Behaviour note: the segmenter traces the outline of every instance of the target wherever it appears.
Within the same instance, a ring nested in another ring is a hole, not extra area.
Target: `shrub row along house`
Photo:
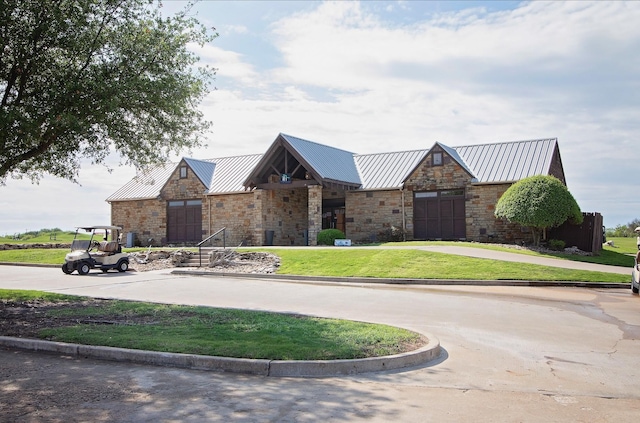
[[[152,238],[154,244],[195,244],[224,228],[228,245],[315,245],[318,232],[326,228],[340,228],[352,242],[370,242],[396,236],[408,240],[436,239],[512,243],[528,241],[531,235],[525,228],[494,218],[496,200],[515,182],[531,175],[553,175],[566,184],[557,138],[454,147],[437,142],[429,149],[375,154],[357,154],[280,133],[264,154],[250,155],[203,160],[188,158],[151,169],[138,175],[107,199],[111,206],[111,224],[123,227],[125,232],[135,233],[139,243],[145,244]]]

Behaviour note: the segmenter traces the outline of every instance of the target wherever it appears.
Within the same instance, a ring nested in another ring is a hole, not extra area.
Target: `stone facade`
[[[496,242],[509,244],[527,242],[531,242],[531,233],[527,230],[519,225],[510,223],[506,221],[496,218],[494,214],[495,206],[499,199],[512,184],[488,184],[486,185],[472,185],[467,190],[465,206],[466,208],[466,223],[467,239],[473,240],[479,242],[487,242],[491,243]]]
[[[322,210],[323,188],[319,185],[308,186],[308,213],[307,217],[308,227],[308,245],[317,245],[317,238],[318,234],[322,228]]]
[[[210,215],[210,225],[204,232],[203,239],[215,233],[224,228],[225,242],[226,246],[251,245],[262,245],[262,238],[259,234],[262,228],[260,219],[263,191],[257,190],[244,193],[227,194],[206,196],[203,205],[203,213]],[[213,245],[222,246],[221,241],[214,241]],[[222,239],[222,234],[214,238]]]
[[[407,179],[405,183],[405,189],[412,192],[445,190],[463,188],[467,187],[472,181],[472,176],[445,152],[436,145],[432,151],[411,174]],[[432,164],[432,155],[437,152],[442,154],[442,164],[437,166]]]
[[[119,201],[111,203],[111,221],[113,225],[122,227],[124,234],[131,232],[136,233],[136,245],[149,245],[149,239],[153,239],[152,245],[162,245],[166,240],[166,201],[159,199],[151,199],[149,200],[141,200]]]
[[[308,227],[308,203],[309,197],[307,188],[303,188],[264,190],[263,207],[261,218],[265,231],[273,231],[273,244],[285,246],[294,245],[300,246],[304,245],[305,237],[305,232]]]
[[[399,189],[390,191],[381,190],[379,191],[352,191],[348,192],[345,200],[346,210],[346,233],[347,237],[357,242],[372,242],[377,240],[384,231],[389,230],[393,227],[399,228],[403,228],[402,205],[402,193]],[[407,203],[405,198],[405,204],[404,211],[407,212],[407,207],[411,207],[411,200]]]

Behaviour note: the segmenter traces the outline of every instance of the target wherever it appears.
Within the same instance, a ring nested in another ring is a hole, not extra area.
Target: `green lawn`
[[[64,263],[65,255],[71,251],[68,249],[17,249],[15,250],[0,250],[0,262],[15,263],[53,264],[57,264],[61,266]]]
[[[406,249],[391,249],[387,250],[354,248],[352,249],[320,249],[316,250],[294,249],[272,249],[268,250],[281,258],[281,266],[277,274],[321,276],[365,277],[424,279],[528,280],[553,281],[616,282],[629,282],[629,276],[619,274],[565,269],[530,264],[473,258],[425,251]]]
[[[46,312],[47,317],[51,319],[65,318],[65,322],[73,322],[70,326],[39,329],[39,338],[54,341],[157,351],[243,358],[289,360],[351,359],[396,354],[425,344],[421,335],[407,330],[386,325],[287,314],[230,309],[158,304],[128,301],[101,301],[99,305],[87,307],[78,302],[87,298],[65,296],[34,291],[12,291],[0,289],[0,300],[22,301],[39,299],[56,302],[64,302],[64,307]]]

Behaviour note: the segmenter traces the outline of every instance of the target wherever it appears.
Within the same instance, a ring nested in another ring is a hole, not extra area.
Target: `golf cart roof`
[[[76,228],[78,229],[82,229],[86,231],[89,231],[97,229],[108,230],[122,230],[122,228],[117,226],[103,225],[98,225],[96,226],[80,226]]]

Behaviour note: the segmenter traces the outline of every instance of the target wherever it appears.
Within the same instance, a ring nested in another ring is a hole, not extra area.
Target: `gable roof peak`
[[[325,149],[330,149],[350,154],[355,155],[356,153],[339,148],[320,143],[297,137],[282,133],[279,133],[279,137],[281,137],[294,147],[298,143],[306,143]]]

